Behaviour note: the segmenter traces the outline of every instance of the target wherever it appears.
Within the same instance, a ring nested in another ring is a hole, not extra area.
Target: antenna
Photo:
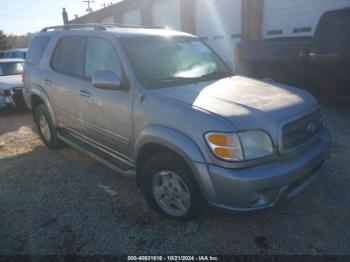
[[[93,0],[84,0],[83,2],[87,3],[88,7],[86,10],[86,12],[91,13],[93,10],[90,5],[90,4],[96,2]]]

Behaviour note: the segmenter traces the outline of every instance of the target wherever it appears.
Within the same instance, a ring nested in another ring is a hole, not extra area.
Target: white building
[[[209,44],[227,61],[232,61],[233,50],[239,41],[276,37],[313,35],[322,14],[327,11],[346,7],[350,7],[350,0],[125,0],[69,22],[72,23],[84,23],[88,22],[109,23],[120,23],[151,26],[169,27],[178,30],[186,31],[197,35]]]

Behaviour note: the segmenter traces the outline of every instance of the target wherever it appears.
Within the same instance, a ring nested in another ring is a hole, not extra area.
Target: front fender
[[[134,148],[134,159],[138,159],[139,153],[143,146],[151,143],[160,145],[165,147],[175,152],[184,158],[188,161],[195,162],[204,163],[205,161],[204,157],[197,145],[196,145],[192,139],[182,133],[170,128],[162,126],[156,125],[149,125],[142,130],[136,141]]]
[[[156,144],[169,149],[175,152],[185,160],[192,171],[198,184],[204,198],[208,201],[215,201],[215,193],[204,156],[199,148],[193,140],[184,134],[173,129],[167,127],[156,125],[151,125],[144,128],[136,141],[134,148],[134,159],[138,160],[139,153],[141,152],[142,148],[148,144]]]
[[[29,95],[30,101],[29,100],[30,104],[34,96],[36,96],[40,98],[45,104],[49,111],[52,121],[55,126],[57,126],[57,121],[53,108],[47,95],[45,91],[42,87],[38,86],[35,86],[37,87],[31,89],[30,92],[30,97]]]

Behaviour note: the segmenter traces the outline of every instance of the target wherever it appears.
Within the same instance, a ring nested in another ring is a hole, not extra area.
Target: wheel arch
[[[195,178],[197,177],[196,170],[193,164],[195,162],[204,163],[205,161],[204,157],[200,150],[193,140],[187,136],[173,129],[167,127],[161,126],[151,125],[153,126],[148,126],[142,130],[138,140],[136,141],[134,149],[134,158],[136,161],[137,181],[139,182],[140,172],[143,166],[148,159],[155,154],[159,152],[167,151],[175,154],[184,160],[184,161],[194,174]],[[197,178],[196,181],[199,182]]]
[[[45,104],[50,114],[51,118],[52,121],[55,126],[57,125],[56,117],[55,116],[54,111],[49,101],[48,97],[44,91],[43,90],[33,89],[31,92],[30,101],[32,113],[32,114],[34,118],[36,108],[40,105]]]

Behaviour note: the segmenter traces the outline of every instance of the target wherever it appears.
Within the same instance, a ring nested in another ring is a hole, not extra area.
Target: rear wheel
[[[199,215],[202,206],[204,202],[202,198],[201,193],[193,176],[191,171],[180,157],[172,153],[162,153],[151,157],[146,163],[141,172],[141,188],[150,207],[157,211],[159,213],[168,217],[181,221],[187,221],[194,218]]]
[[[35,120],[38,131],[42,140],[46,146],[52,149],[56,149],[61,148],[63,143],[61,142],[57,136],[57,132],[52,122],[52,120],[46,106],[45,105],[41,105],[36,108],[35,113]]]

